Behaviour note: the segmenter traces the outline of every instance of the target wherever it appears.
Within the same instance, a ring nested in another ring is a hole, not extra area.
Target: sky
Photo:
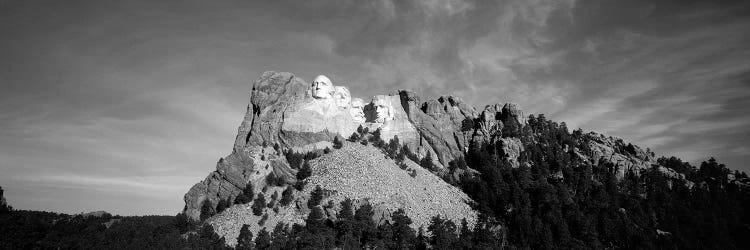
[[[398,89],[412,89],[424,97],[457,96],[481,110],[487,104],[515,102],[528,114],[540,114],[573,127],[619,137],[662,155],[677,156],[696,165],[712,156],[730,168],[750,172],[750,65],[750,5],[747,1],[533,0],[483,1],[440,0],[430,1],[377,0],[373,1],[260,1],[36,0],[0,0],[0,183],[10,204],[16,208],[72,213],[102,210],[121,215],[176,214],[183,208],[183,193],[214,170],[218,159],[229,154],[249,98],[251,84],[266,70],[290,72],[308,81],[320,73],[329,76],[335,84],[349,87],[353,96],[366,98]]]

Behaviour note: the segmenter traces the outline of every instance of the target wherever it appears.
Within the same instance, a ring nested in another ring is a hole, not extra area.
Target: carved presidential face
[[[483,111],[481,115],[482,115],[482,120],[485,121],[490,121],[494,120],[494,114],[490,112],[486,111]]]
[[[365,122],[366,118],[364,112],[365,103],[362,99],[358,98],[352,98],[351,101],[350,113],[353,118],[356,122],[361,122],[359,123]]]
[[[393,108],[390,102],[386,97],[380,96],[376,96],[372,102],[375,109],[376,117],[376,122],[382,123],[386,121],[393,120],[394,117],[393,112]]]
[[[345,87],[341,86],[335,86],[334,89],[333,99],[335,104],[339,107],[342,108],[346,108],[350,106],[351,98],[349,90]]]
[[[318,75],[315,79],[312,84],[312,96],[317,99],[327,99],[331,97],[331,93],[333,89],[333,86],[330,80],[330,79],[323,75]]]

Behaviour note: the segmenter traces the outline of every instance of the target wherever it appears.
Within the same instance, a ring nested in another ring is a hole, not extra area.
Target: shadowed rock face
[[[458,98],[450,96],[445,96],[441,97],[436,100],[429,100],[425,102],[421,102],[420,97],[413,92],[408,90],[400,90],[399,94],[402,104],[407,112],[410,122],[418,129],[420,136],[420,145],[437,157],[439,164],[446,165],[451,161],[463,155],[467,150],[471,136],[474,132],[474,128],[473,123],[477,116],[477,113],[474,108],[464,103]]]

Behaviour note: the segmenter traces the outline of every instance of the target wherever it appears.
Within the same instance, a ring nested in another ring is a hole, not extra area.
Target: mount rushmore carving
[[[337,86],[326,76],[317,76],[310,84],[290,73],[267,71],[253,83],[246,114],[238,130],[232,153],[220,160],[215,171],[204,180],[193,186],[185,196],[185,214],[194,219],[199,217],[202,204],[209,202],[215,206],[221,200],[228,200],[240,193],[248,182],[263,183],[264,177],[273,172],[275,176],[288,176],[293,179],[293,171],[283,157],[270,156],[264,160],[259,156],[269,149],[262,145],[277,145],[282,150],[305,151],[329,147],[336,136],[349,137],[361,126],[371,132],[379,131],[381,139],[387,142],[398,136],[399,143],[420,159],[430,155],[437,174],[445,174],[448,163],[464,155],[471,141],[499,140],[501,124],[511,125],[522,121],[521,112],[512,105],[497,104],[485,110],[486,115],[481,116],[474,108],[454,96],[442,96],[436,99],[423,99],[410,90],[399,90],[387,95],[376,95],[368,102],[352,96],[345,86]],[[509,157],[518,157],[523,148],[516,138],[503,138],[505,154]],[[481,126],[481,124],[491,124],[494,126]],[[514,166],[519,164],[514,158]]]

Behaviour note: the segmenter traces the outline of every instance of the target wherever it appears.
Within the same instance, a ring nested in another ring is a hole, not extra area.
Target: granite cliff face
[[[455,169],[448,168],[452,161],[465,157],[471,145],[496,144],[501,157],[513,167],[533,167],[533,162],[524,162],[524,144],[516,134],[526,125],[527,119],[518,105],[511,103],[488,105],[480,112],[456,97],[448,96],[424,100],[413,91],[399,90],[389,95],[378,95],[368,99],[354,98],[345,86],[335,86],[326,76],[320,76],[309,83],[288,72],[264,72],[253,84],[246,114],[239,128],[232,152],[218,161],[216,169],[203,180],[192,187],[185,196],[185,214],[196,220],[201,218],[201,210],[208,208],[215,210],[220,202],[232,202],[250,182],[254,188],[253,193],[280,194],[284,188],[266,182],[269,175],[283,180],[283,186],[296,183],[297,166],[291,167],[283,152],[308,152],[329,147],[336,136],[347,138],[360,128],[372,134],[377,131],[385,142],[397,137],[400,144],[419,160],[429,155],[435,167],[428,170],[420,167],[417,163],[407,160],[409,168],[420,176],[415,182],[408,182],[410,177],[392,161],[384,160],[385,154],[371,145],[365,146],[349,143],[342,149],[312,161],[313,174],[307,181],[306,189],[294,193],[295,206],[277,207],[271,212],[266,211],[266,225],[270,230],[276,222],[303,223],[309,209],[303,205],[315,185],[319,185],[334,193],[325,199],[336,202],[346,198],[374,202],[379,212],[376,220],[384,222],[395,209],[404,208],[416,221],[415,226],[422,226],[431,215],[440,215],[457,221],[464,218],[473,223],[477,214],[466,204],[472,201],[460,190],[443,181],[448,176],[456,177]],[[620,178],[628,171],[639,172],[656,164],[653,154],[616,138],[593,133],[585,134],[587,144],[564,150],[590,164],[611,163],[616,167]],[[261,218],[249,212],[249,205],[233,205],[209,220],[221,235],[226,235],[230,244],[244,222],[256,222]],[[325,209],[330,218],[335,219],[336,205]],[[424,202],[439,204],[434,207],[425,207]],[[443,192],[439,202],[435,192]],[[673,171],[674,178],[684,178]],[[254,234],[260,227],[254,226]]]

